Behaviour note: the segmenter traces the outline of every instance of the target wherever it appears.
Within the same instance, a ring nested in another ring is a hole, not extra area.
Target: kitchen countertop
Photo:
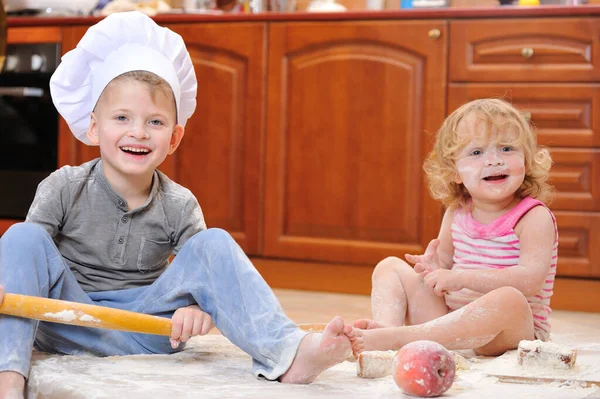
[[[268,22],[291,21],[333,21],[427,19],[495,18],[505,17],[518,18],[532,17],[583,16],[600,16],[600,5],[567,6],[555,5],[530,7],[508,6],[461,8],[397,9],[399,10],[328,12],[321,13],[305,12],[281,13],[271,12],[251,14],[238,13],[210,14],[184,14],[180,13],[160,14],[154,17],[155,21],[160,24],[208,22]],[[8,17],[8,27],[47,26],[93,25],[102,18],[96,17]]]

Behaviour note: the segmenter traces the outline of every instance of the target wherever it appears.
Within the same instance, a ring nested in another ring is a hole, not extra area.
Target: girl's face
[[[183,135],[183,127],[176,124],[176,112],[173,98],[157,90],[153,97],[148,84],[133,80],[124,80],[107,86],[99,100],[91,119],[88,137],[93,144],[98,144],[102,155],[104,172],[108,180],[138,178],[150,179],[155,169],[163,162],[167,155],[175,151]]]
[[[460,152],[455,162],[458,175],[456,182],[460,184],[462,183],[469,193],[474,203],[497,203],[507,200],[512,200],[516,191],[521,187],[525,177],[525,160],[523,148],[519,145],[506,144],[515,140],[507,140],[512,134],[497,134],[489,136],[484,134],[471,134],[471,140]]]

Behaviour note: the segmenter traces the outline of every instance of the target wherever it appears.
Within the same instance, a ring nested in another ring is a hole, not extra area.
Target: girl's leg
[[[107,306],[119,307],[138,312],[170,317],[176,309],[195,304],[212,317],[213,322],[220,332],[254,359],[254,372],[269,379],[276,379],[288,371],[293,371],[292,363],[310,365],[311,370],[302,367],[289,382],[309,382],[322,370],[341,361],[350,349],[350,342],[343,332],[344,324],[340,319],[334,319],[323,335],[306,335],[284,313],[275,295],[231,236],[221,229],[208,229],[197,234],[187,242],[167,269],[153,284],[125,301],[119,292],[90,293],[90,297]],[[168,337],[134,334],[139,342],[150,351],[158,353],[172,352]],[[330,346],[331,352],[323,354],[321,348]]]
[[[421,276],[414,272],[413,268],[397,257],[389,257],[379,262],[372,275],[372,286],[371,303],[374,322],[364,319],[356,322],[355,326],[359,328],[368,329],[375,327],[412,325],[419,324],[435,319],[448,313],[448,309],[443,298],[436,295],[423,284]]]
[[[419,325],[400,327],[393,327],[370,330],[363,330],[355,329],[349,334],[355,352],[367,350],[396,350],[408,343],[419,340],[431,340],[439,343],[450,349],[475,349],[476,353],[483,355],[499,355],[510,349],[516,348],[520,340],[530,340],[534,338],[533,323],[533,318],[529,304],[521,292],[511,287],[504,287],[492,291],[460,309],[434,320]]]

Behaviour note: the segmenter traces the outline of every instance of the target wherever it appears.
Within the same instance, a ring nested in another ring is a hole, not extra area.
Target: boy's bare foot
[[[24,395],[25,381],[24,377],[20,374],[15,372],[9,371],[4,372],[0,372],[0,399],[23,399]]]
[[[356,328],[362,329],[364,330],[380,328],[389,327],[371,319],[365,319],[367,318],[363,319],[359,319],[355,321],[354,320],[353,326]]]
[[[295,358],[290,367],[280,378],[281,383],[288,383],[307,384],[313,381],[320,373],[344,360],[347,356],[351,349],[350,341],[347,335],[353,327],[345,325],[341,317],[336,316],[326,327],[322,333],[312,333],[308,334],[302,339]]]

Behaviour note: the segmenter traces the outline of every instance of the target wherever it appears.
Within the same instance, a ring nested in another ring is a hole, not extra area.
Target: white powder
[[[64,398],[71,397],[84,397],[90,399],[100,399],[120,397],[134,398],[159,397],[217,399],[225,397],[258,397],[266,399],[349,398],[395,398],[404,397],[390,376],[376,379],[364,379],[356,376],[356,364],[344,362],[326,371],[311,384],[307,385],[280,384],[259,379],[252,374],[250,357],[236,348],[223,336],[210,334],[191,339],[185,351],[172,355],[143,355],[99,358],[88,356],[49,356],[38,352],[34,356],[29,383],[29,394],[43,396],[40,392],[51,392],[46,397]],[[497,359],[480,357],[469,359],[472,369],[459,372],[454,385],[444,395],[458,399],[495,399],[518,398],[545,399],[551,398],[574,399],[599,397],[600,388],[584,388],[562,384],[505,384],[481,372],[480,367]],[[512,351],[512,360],[503,358],[502,362],[509,362],[516,369],[516,351]]]
[[[50,318],[63,321],[67,321],[68,322],[77,319],[77,317],[74,311],[70,310],[63,310],[63,311],[56,313],[44,313],[44,316]]]
[[[101,323],[101,320],[97,319],[92,316],[85,314],[83,314],[83,315],[79,317],[79,320],[87,322]]]

